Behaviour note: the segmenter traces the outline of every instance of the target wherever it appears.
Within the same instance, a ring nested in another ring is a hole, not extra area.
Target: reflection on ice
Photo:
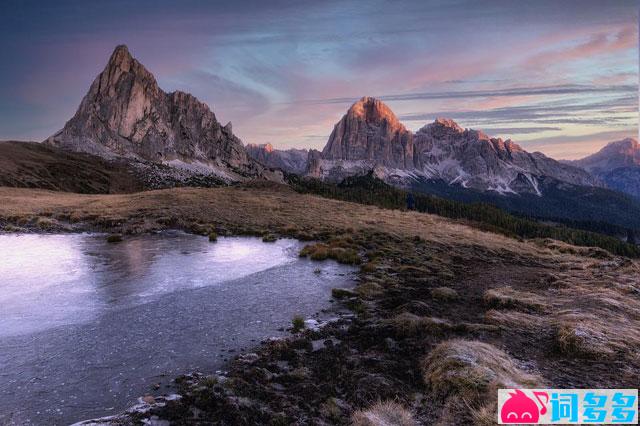
[[[302,244],[289,239],[266,244],[257,238],[223,238],[212,244],[204,237],[175,232],[126,238],[122,243],[110,244],[101,235],[1,235],[0,241],[0,424],[67,424],[120,411],[148,392],[152,383],[166,385],[177,375],[193,371],[214,371],[224,367],[225,358],[268,337],[282,334],[294,315],[321,318],[320,310],[330,307],[331,288],[348,286],[352,283],[348,273],[352,268],[332,262],[316,263],[296,256]]]
[[[292,240],[280,240],[274,244],[265,244],[255,238],[221,238],[215,243],[211,243],[205,238],[175,232],[169,239],[166,235],[134,237],[117,244],[108,244],[102,235],[0,235],[0,336],[41,330],[63,324],[83,322],[93,318],[105,309],[115,306],[131,306],[162,294],[180,289],[214,285],[218,283],[235,279],[293,261],[292,251],[297,243]]]

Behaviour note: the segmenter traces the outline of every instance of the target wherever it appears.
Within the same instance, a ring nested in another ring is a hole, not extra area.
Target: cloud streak
[[[427,92],[385,95],[374,96],[384,101],[406,101],[425,100],[448,99],[462,99],[525,96],[602,94],[627,94],[637,92],[639,86],[635,85],[614,85],[606,86],[584,85],[559,85],[532,87],[521,87],[501,89],[485,90],[452,91],[434,92]],[[359,98],[347,97],[340,98],[332,98],[312,100],[303,100],[295,103],[330,104],[336,104],[353,103]]]

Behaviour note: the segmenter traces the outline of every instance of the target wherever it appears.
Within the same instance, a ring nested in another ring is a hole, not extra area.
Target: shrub
[[[305,328],[305,324],[304,319],[303,317],[299,315],[295,315],[292,320],[292,332],[296,333],[304,329]]]
[[[271,234],[265,234],[262,239],[263,242],[273,242],[277,241],[277,237],[275,235]]]
[[[217,233],[213,232],[210,232],[208,236],[210,242],[216,242],[218,238]]]

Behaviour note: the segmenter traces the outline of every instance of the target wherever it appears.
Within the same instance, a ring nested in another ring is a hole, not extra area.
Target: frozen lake
[[[167,393],[170,380],[177,375],[193,371],[214,372],[239,351],[257,345],[263,338],[287,334],[277,330],[289,326],[295,314],[313,318],[320,310],[330,308],[330,288],[353,286],[353,269],[333,262],[313,262],[296,256],[303,243],[286,239],[267,244],[256,238],[221,238],[214,244],[204,237],[175,232],[127,238],[123,243],[108,244],[104,235],[77,234],[63,235],[0,235],[0,424],[66,424],[83,419],[114,414],[131,405],[141,395]]]

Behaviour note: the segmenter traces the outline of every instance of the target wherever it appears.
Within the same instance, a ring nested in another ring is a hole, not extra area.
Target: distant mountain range
[[[308,149],[298,149],[278,150],[268,143],[266,144],[250,144],[246,145],[246,149],[249,156],[268,167],[279,169],[292,173],[302,175],[306,173],[307,167]]]
[[[618,143],[589,159],[572,162],[559,162],[538,152],[529,153],[509,139],[492,138],[480,131],[462,128],[451,119],[439,118],[413,133],[403,126],[389,107],[375,98],[364,97],[352,105],[334,128],[323,150],[310,150],[307,159],[306,176],[337,183],[348,177],[370,173],[388,183],[398,187],[465,202],[487,202],[518,214],[600,231],[606,228],[605,223],[615,224],[616,228],[613,232],[625,239],[626,229],[640,229],[640,202],[616,191],[636,195],[639,188],[637,161],[637,143],[628,142]],[[299,174],[302,168],[300,154],[296,153],[295,169],[285,164],[294,154],[293,150],[279,151],[269,147],[269,166],[280,167],[287,172]],[[266,161],[249,151],[259,161]]]
[[[352,105],[335,127],[323,151],[312,155],[309,162],[308,175],[325,179],[340,180],[347,176],[360,173],[364,170],[375,170],[376,174],[384,180],[399,185],[409,187],[417,180],[432,180],[471,189],[507,194],[528,193],[542,195],[539,183],[541,178],[549,177],[575,185],[596,186],[599,182],[582,169],[556,161],[540,153],[529,153],[510,140],[491,138],[479,130],[463,129],[451,119],[437,119],[432,123],[424,126],[414,134],[406,129],[387,106],[377,99],[365,97]]]
[[[167,93],[160,89],[153,75],[131,55],[126,46],[117,46],[102,72],[96,77],[75,114],[60,131],[48,138],[41,147],[13,142],[1,148],[7,155],[0,170],[0,184],[92,192],[108,192],[190,185],[205,186],[234,183],[251,179],[266,179],[285,182],[281,171],[337,183],[349,176],[371,174],[394,186],[468,202],[488,202],[519,214],[555,221],[583,222],[591,228],[600,223],[610,223],[622,228],[640,229],[640,202],[621,192],[640,198],[640,151],[636,140],[628,139],[610,144],[598,153],[578,161],[559,162],[538,152],[529,153],[509,139],[492,138],[480,131],[463,128],[450,119],[439,118],[413,133],[400,122],[390,108],[378,99],[365,97],[354,103],[337,123],[322,151],[297,149],[277,150],[270,144],[245,146],[233,133],[231,123],[222,126],[208,106],[189,94],[178,91]],[[88,185],[73,184],[69,169],[87,164]]]
[[[629,194],[640,199],[640,147],[637,140],[632,138],[627,138],[622,140],[610,143],[596,153],[579,160],[565,162],[567,163],[582,168],[600,179],[609,188]]]

